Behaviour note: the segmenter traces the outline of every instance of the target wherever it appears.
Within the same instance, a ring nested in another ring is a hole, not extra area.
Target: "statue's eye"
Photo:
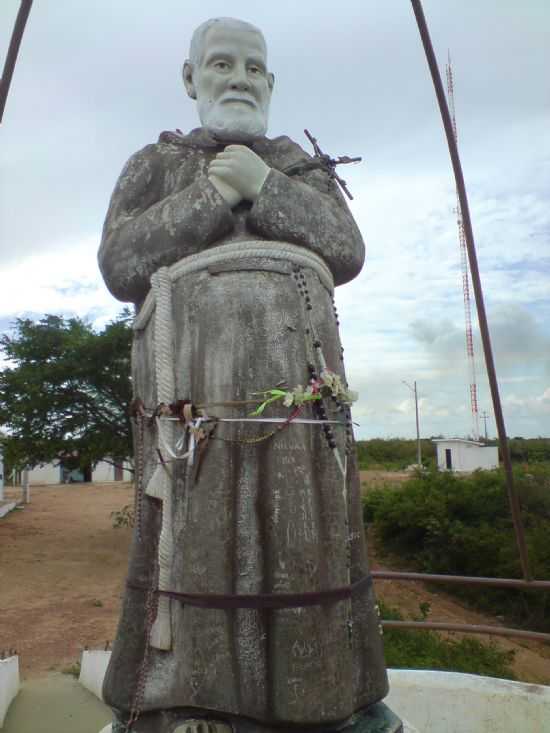
[[[249,72],[255,75],[263,73],[260,67],[256,66],[250,66],[248,70],[249,70]]]
[[[229,63],[225,61],[221,60],[214,62],[214,68],[221,71],[227,71],[229,68]]]

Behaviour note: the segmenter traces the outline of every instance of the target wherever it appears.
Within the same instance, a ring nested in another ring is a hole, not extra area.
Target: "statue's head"
[[[260,30],[246,22],[230,18],[215,18],[205,22],[196,29],[191,40],[189,59],[184,63],[183,78],[188,95],[196,100],[201,123],[212,135],[222,140],[245,141],[264,135],[267,130],[269,105],[275,76],[267,71],[267,50],[265,40]]]

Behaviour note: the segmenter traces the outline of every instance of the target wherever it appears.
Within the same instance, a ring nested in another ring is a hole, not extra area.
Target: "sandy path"
[[[130,529],[113,529],[110,512],[132,502],[133,491],[128,484],[82,485],[76,484],[52,487],[32,487],[31,504],[12,512],[0,520],[0,540],[1,554],[0,581],[2,590],[0,612],[0,649],[15,648],[19,652],[22,677],[35,676],[53,670],[61,670],[77,661],[84,645],[103,648],[106,640],[113,640],[120,606],[120,596],[126,572]]]

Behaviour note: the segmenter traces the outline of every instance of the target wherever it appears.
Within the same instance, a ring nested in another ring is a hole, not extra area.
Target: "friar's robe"
[[[258,139],[250,147],[272,168],[255,203],[243,202],[232,210],[207,179],[208,164],[223,147],[199,129],[185,136],[169,132],[130,158],[112,196],[99,255],[100,266],[109,290],[118,298],[142,306],[155,271],[225,244],[244,251],[229,263],[211,262],[173,282],[171,308],[175,398],[206,404],[245,400],[284,381],[289,388],[307,384],[312,370],[320,374],[319,353],[328,367],[344,379],[343,360],[331,290],[314,259],[326,264],[337,286],[357,276],[364,261],[364,243],[344,200],[324,169],[311,166],[312,158],[287,137]],[[260,594],[312,592],[348,586],[368,574],[356,459],[348,444],[346,482],[320,425],[291,424],[271,439],[255,444],[242,442],[273,429],[271,425],[220,422],[196,477],[184,461],[172,464],[172,507],[174,548],[170,582],[175,593]],[[370,582],[350,599],[302,608],[213,610],[171,601],[172,637],[170,651],[149,648],[142,710],[189,707],[244,716],[268,723],[306,724],[339,721],[387,694],[387,684],[378,615]],[[117,636],[104,685],[104,700],[120,711],[130,711],[146,643],[146,588],[155,582],[162,503],[145,496],[139,530],[134,533],[126,592]],[[152,328],[137,332],[133,352],[134,393],[150,408],[158,403]],[[144,429],[144,483],[152,476],[157,459],[154,429]],[[275,257],[278,246],[311,255],[312,267]],[[246,417],[252,408],[219,406],[208,411],[218,416]],[[337,451],[345,459],[346,429],[338,425],[333,430]],[[265,415],[288,416],[289,410],[278,404],[266,410]],[[265,258],[252,253],[250,242],[266,251]],[[328,406],[329,418],[341,419],[343,415]],[[299,416],[316,417],[309,406]]]

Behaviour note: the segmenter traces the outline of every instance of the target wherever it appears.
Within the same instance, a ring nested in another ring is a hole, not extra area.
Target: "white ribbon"
[[[205,418],[200,417],[185,426],[191,428],[190,432],[188,450],[183,454],[175,452],[166,440],[161,424],[161,419],[168,420],[177,420],[177,418],[163,418],[155,417],[156,421],[159,439],[163,449],[173,460],[183,460],[187,459],[189,467],[194,464],[194,455],[198,442],[196,439],[196,433],[199,429],[201,424]],[[176,451],[182,450],[185,442],[185,432],[176,443],[175,448]]]

